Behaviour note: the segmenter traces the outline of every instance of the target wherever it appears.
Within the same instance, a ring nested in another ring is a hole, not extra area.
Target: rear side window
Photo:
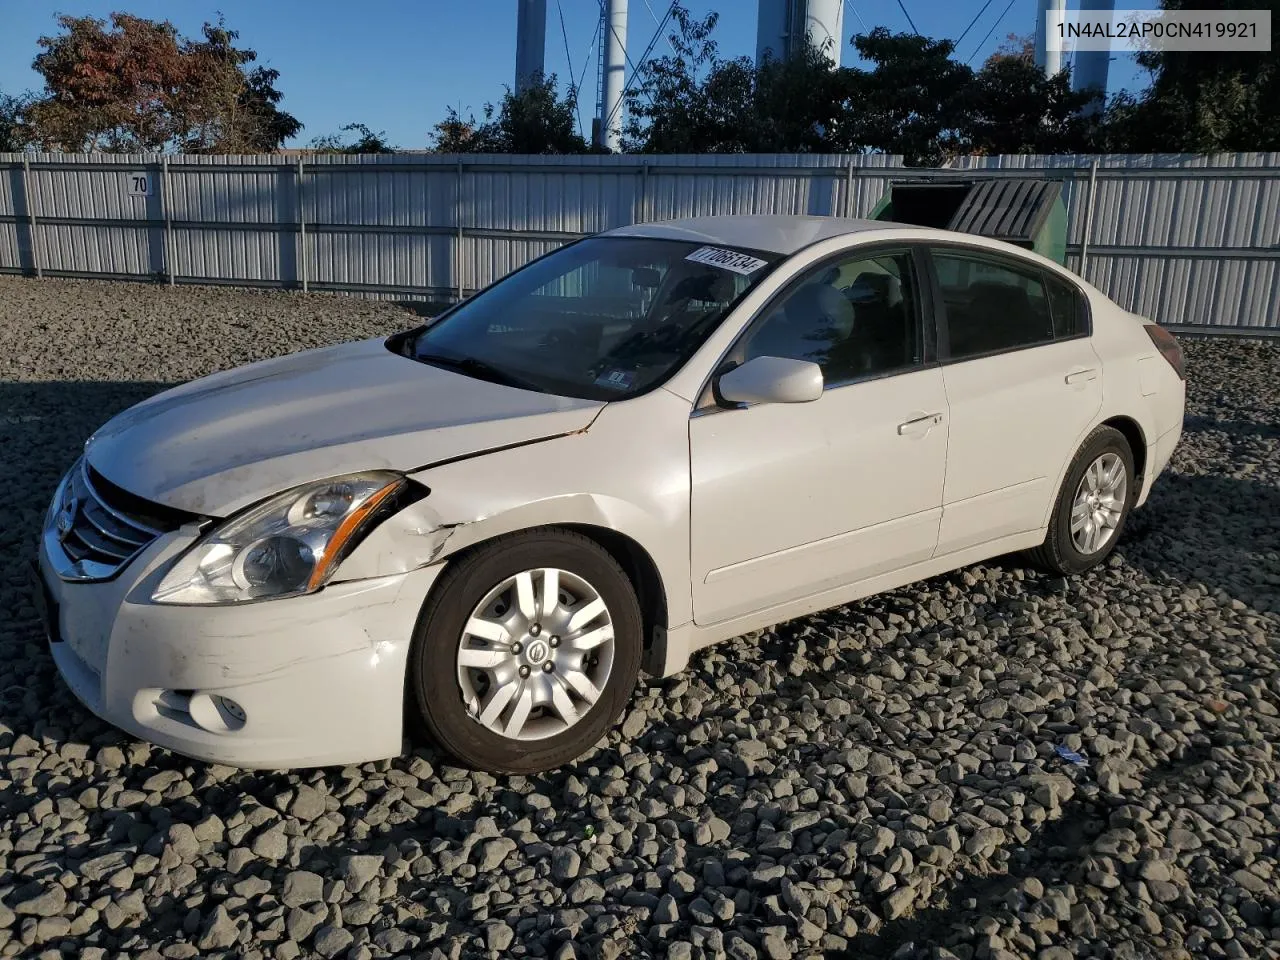
[[[938,277],[948,328],[951,358],[961,359],[1049,343],[1055,339],[1050,303],[1043,274],[1033,269],[1018,269],[1002,261],[990,260],[978,255],[934,249],[932,255]]]
[[[1086,335],[1088,331],[1088,309],[1084,298],[1075,286],[1057,276],[1047,275],[1046,280],[1053,328],[1055,339],[1064,339]]]

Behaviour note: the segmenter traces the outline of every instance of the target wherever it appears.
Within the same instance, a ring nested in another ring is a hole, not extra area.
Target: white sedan
[[[494,771],[535,772],[566,763],[594,746],[622,714],[642,668],[659,677],[684,670],[693,651],[724,639],[1016,550],[1067,576],[1097,566],[1114,548],[1130,511],[1143,504],[1181,435],[1185,390],[1182,354],[1174,338],[1049,260],[998,241],[908,226],[825,217],[709,217],[629,226],[555,249],[412,332],[314,350],[213,375],[162,393],[116,416],[91,437],[52,498],[39,551],[39,593],[58,670],[91,711],[128,732],[189,756],[250,768],[348,764],[397,755],[408,733],[423,733],[463,763]]]

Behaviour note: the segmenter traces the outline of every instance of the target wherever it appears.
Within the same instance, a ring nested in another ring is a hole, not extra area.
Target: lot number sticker
[[[711,246],[703,246],[690,254],[684,259],[691,261],[718,267],[746,276],[767,265],[767,261],[734,251]]]
[[[153,192],[153,180],[149,173],[127,173],[126,178],[127,193],[131,196],[151,196]]]

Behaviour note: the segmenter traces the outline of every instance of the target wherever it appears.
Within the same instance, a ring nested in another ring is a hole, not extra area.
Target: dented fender
[[[630,538],[649,554],[662,580],[670,624],[686,622],[692,615],[689,568],[687,401],[670,394],[648,395],[639,401],[608,405],[588,430],[452,461],[409,474],[431,492],[376,527],[337,569],[335,582],[400,573],[443,561],[470,546],[521,530],[554,525],[579,525],[606,529]]]
[[[429,498],[419,500],[378,524],[342,562],[333,575],[332,582],[347,582],[405,573],[431,564],[441,556],[445,544],[453,533],[454,525],[444,521],[428,502]]]

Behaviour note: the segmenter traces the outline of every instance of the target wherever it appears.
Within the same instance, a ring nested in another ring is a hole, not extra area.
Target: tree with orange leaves
[[[153,21],[123,13],[113,13],[109,22],[92,17],[58,16],[57,21],[63,32],[38,39],[41,49],[32,66],[45,80],[45,91],[23,110],[24,133],[29,141],[45,149],[73,152],[151,152],[167,150],[255,153],[275,149],[301,129],[299,121],[276,107],[282,95],[275,88],[278,72],[262,67],[250,68],[257,53],[233,46],[238,34],[222,24],[205,24],[200,42],[182,37],[171,23]]]

